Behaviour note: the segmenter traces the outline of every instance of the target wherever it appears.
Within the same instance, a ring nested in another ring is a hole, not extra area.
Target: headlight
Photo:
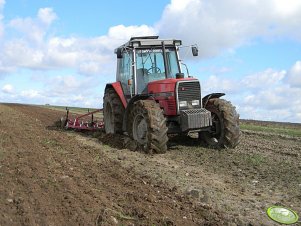
[[[180,107],[187,107],[187,101],[180,101],[179,104]]]
[[[192,106],[200,105],[199,104],[199,100],[192,100],[192,103],[191,101]]]

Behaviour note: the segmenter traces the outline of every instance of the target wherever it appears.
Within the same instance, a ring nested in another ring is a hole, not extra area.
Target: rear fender
[[[213,98],[219,98],[225,95],[225,93],[213,93],[209,94],[202,98],[202,105],[204,109],[208,103],[209,100]]]
[[[128,116],[132,107],[136,101],[140,100],[144,100],[148,99],[152,97],[152,95],[146,94],[139,94],[141,95],[137,95],[132,98],[131,99],[127,105],[123,119],[123,131],[127,131],[127,122],[126,124],[128,117]]]
[[[105,88],[105,90],[108,88],[113,88],[119,97],[125,109],[127,106],[127,102],[125,98],[123,90],[120,82],[115,82],[113,83],[107,84]]]

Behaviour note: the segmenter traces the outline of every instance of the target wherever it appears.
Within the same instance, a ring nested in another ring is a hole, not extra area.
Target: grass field
[[[295,123],[272,122],[263,121],[247,120],[241,120],[240,125],[241,130],[246,130],[260,132],[270,133],[283,135],[297,137],[301,137],[301,124]]]
[[[92,108],[88,108],[72,107],[67,107],[69,110],[69,117],[74,118],[76,114],[77,115],[80,115],[97,110],[99,109]],[[66,114],[66,107],[64,106],[43,105],[39,105],[39,107],[42,107],[48,109],[60,111],[62,112],[62,116],[65,116]],[[103,117],[103,116],[102,112],[98,112],[93,114],[94,118],[94,120],[101,121]],[[82,119],[87,120],[89,121],[91,116],[87,116]]]
[[[88,112],[89,111],[94,111],[98,109],[94,108],[88,108],[72,107],[67,107],[71,113],[78,114],[83,114]],[[54,110],[58,110],[61,111],[66,112],[66,106],[62,106],[46,105],[38,105],[41,107]]]

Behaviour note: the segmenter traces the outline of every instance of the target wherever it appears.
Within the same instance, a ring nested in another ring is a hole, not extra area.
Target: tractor
[[[199,80],[189,75],[187,67],[179,58],[179,50],[182,46],[182,41],[173,39],[161,39],[157,36],[146,36],[144,37],[133,37],[127,42],[119,47],[114,51],[117,56],[117,63],[116,82],[106,84],[103,100],[104,127],[107,134],[121,134],[126,133],[141,146],[144,150],[156,153],[165,153],[167,150],[168,134],[182,134],[187,135],[191,133],[197,134],[198,138],[204,141],[204,144],[216,149],[227,148],[233,148],[237,146],[239,142],[241,133],[239,127],[239,116],[234,107],[230,102],[219,98],[225,95],[224,93],[212,93],[201,98],[201,88]],[[193,56],[198,56],[198,49],[196,45],[191,46]],[[185,76],[182,68],[186,69],[187,75]]]

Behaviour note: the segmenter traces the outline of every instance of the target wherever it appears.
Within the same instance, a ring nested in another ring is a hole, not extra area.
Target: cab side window
[[[130,52],[124,52],[122,55],[121,61],[120,64],[120,80],[125,96],[130,96],[133,91],[133,87],[128,85],[128,81],[130,78],[131,80],[133,75],[132,64],[132,53]]]

